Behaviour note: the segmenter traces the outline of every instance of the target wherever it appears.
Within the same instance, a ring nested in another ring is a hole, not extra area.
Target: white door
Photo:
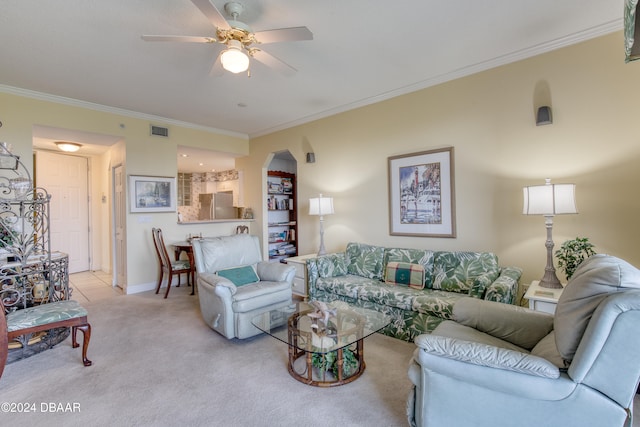
[[[114,239],[115,243],[114,248],[115,253],[114,256],[115,285],[121,288],[126,294],[126,253],[125,238],[126,234],[125,223],[126,208],[125,191],[125,175],[123,166],[118,166],[113,169],[113,186],[114,196],[113,194]]]
[[[50,209],[50,222],[51,244],[52,250],[67,253],[69,257],[69,273],[73,273],[90,270],[89,237],[88,158],[72,156],[42,151],[37,151],[36,156],[36,186],[45,188],[51,196]]]

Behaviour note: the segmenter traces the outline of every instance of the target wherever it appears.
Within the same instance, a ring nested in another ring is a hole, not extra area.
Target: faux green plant
[[[12,231],[10,227],[6,225],[3,221],[0,220],[0,247],[3,248],[8,247],[12,245],[14,240]]]
[[[322,371],[329,371],[333,374],[335,378],[338,378],[337,350],[323,354],[317,353],[312,354],[312,365]],[[356,370],[358,366],[358,362],[353,351],[348,348],[343,348],[343,373],[345,378],[353,374]]]
[[[575,237],[577,238],[565,241],[558,250],[555,251],[555,255],[558,260],[558,267],[563,270],[567,279],[570,279],[579,265],[586,259],[595,254],[594,245],[590,243],[588,238]]]

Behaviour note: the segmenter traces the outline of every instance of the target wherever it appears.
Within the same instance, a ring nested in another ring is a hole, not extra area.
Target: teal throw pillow
[[[218,271],[218,275],[226,278],[237,286],[241,286],[246,284],[258,282],[259,278],[256,273],[252,266],[242,266],[244,267],[239,267],[222,270]]]

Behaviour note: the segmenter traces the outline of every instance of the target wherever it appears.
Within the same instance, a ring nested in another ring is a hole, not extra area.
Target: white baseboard
[[[155,289],[157,285],[157,282],[148,282],[150,283],[146,283],[135,285],[131,285],[127,286],[126,293],[127,295],[132,294],[134,294],[144,292],[152,290],[156,290]],[[164,289],[167,286],[163,286]]]

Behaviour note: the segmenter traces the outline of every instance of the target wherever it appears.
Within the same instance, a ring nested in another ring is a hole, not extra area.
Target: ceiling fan
[[[231,18],[227,20],[209,0],[191,0],[198,9],[206,16],[216,29],[216,37],[198,36],[143,35],[142,39],[146,41],[170,41],[221,44],[225,46],[224,50],[219,54],[214,65],[215,70],[219,61],[223,69],[235,73],[247,72],[250,77],[250,57],[286,74],[294,74],[297,70],[274,56],[255,46],[280,42],[308,40],[313,40],[313,35],[307,27],[293,27],[253,32],[248,25],[238,20],[245,7],[239,2],[230,2],[225,4],[224,9]]]

